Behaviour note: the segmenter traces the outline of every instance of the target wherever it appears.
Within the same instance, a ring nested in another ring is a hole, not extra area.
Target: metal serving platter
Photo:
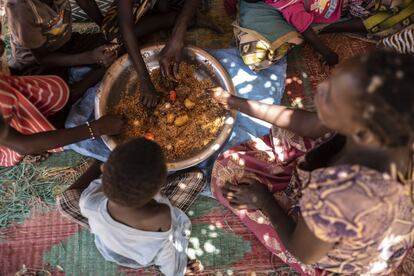
[[[137,91],[137,84],[135,80],[137,76],[129,59],[128,55],[124,55],[115,62],[108,70],[97,93],[95,104],[95,114],[96,118],[103,116],[108,111],[108,106],[112,106],[118,103],[123,95],[131,95]],[[228,91],[232,94],[236,94],[232,81],[225,69],[215,58],[205,51],[195,47],[189,46],[184,49],[183,57],[182,61],[191,64],[197,64],[199,68],[196,73],[198,79],[210,78],[215,85],[220,86]],[[232,111],[226,113],[225,123],[215,139],[199,151],[185,158],[175,160],[172,162],[167,163],[168,171],[174,171],[182,170],[203,162],[220,149],[227,140],[232,131],[236,117],[236,112]],[[151,71],[159,67],[159,53],[165,45],[159,44],[142,48],[141,52],[148,69]],[[108,147],[112,150],[120,143],[114,136],[102,136],[103,140]]]

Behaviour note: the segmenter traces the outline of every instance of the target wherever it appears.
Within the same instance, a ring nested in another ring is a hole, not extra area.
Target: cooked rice
[[[171,88],[171,84],[165,81],[161,76],[159,68],[151,73],[151,78],[157,91],[160,91],[160,100],[158,105],[154,108],[149,109],[144,107],[139,98],[139,91],[132,96],[124,96],[119,103],[109,110],[111,113],[123,115],[128,122],[125,131],[117,138],[122,142],[134,137],[142,137],[149,133],[153,135],[157,143],[163,148],[167,161],[172,161],[189,156],[205,147],[214,140],[224,124],[225,114],[224,110],[205,90],[214,86],[210,79],[198,80],[195,73],[197,69],[196,66],[183,63],[180,66],[180,81],[175,88],[177,96],[174,102],[170,100],[169,95]],[[183,122],[178,122],[177,118],[182,117],[178,120],[186,121],[186,114],[189,120],[182,126],[176,126]],[[183,105],[187,98],[187,105],[190,109]]]

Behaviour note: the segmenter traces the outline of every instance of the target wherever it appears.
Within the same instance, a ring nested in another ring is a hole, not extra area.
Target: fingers
[[[174,81],[177,81],[179,78],[179,64],[178,62],[174,62],[173,67],[172,65],[173,69],[173,73]]]
[[[161,59],[160,62],[160,67],[162,76],[167,79],[171,81],[178,82],[179,76],[179,63],[173,62],[169,60]]]
[[[240,183],[242,183],[248,185],[254,184],[259,182],[259,181],[250,177],[244,176],[244,178],[243,176],[239,182]]]
[[[168,65],[167,61],[166,63],[164,59],[160,59],[160,66],[161,74],[165,79],[167,75],[167,72],[165,71],[169,70],[167,68],[167,63]]]
[[[140,96],[140,99],[144,106],[149,107],[147,108],[155,107],[157,105],[158,101],[158,97],[154,95],[143,94],[143,92]]]
[[[238,192],[239,188],[238,190],[238,186],[233,184],[229,182],[227,182],[223,185],[222,189],[225,190],[223,189],[234,192]]]
[[[235,209],[241,210],[245,209],[249,209],[249,206],[245,204],[230,202],[230,206]]]

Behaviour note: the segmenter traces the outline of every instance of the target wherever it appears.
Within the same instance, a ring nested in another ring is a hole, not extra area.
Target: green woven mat
[[[62,153],[54,154],[45,161],[39,164],[34,164],[23,162],[16,166],[9,168],[0,168],[0,228],[5,227],[14,222],[21,223],[26,219],[30,217],[32,207],[46,209],[47,210],[55,204],[55,196],[65,189],[68,185],[74,182],[77,177],[83,170],[86,167],[87,159],[72,151]]]
[[[51,267],[65,272],[66,276],[85,275],[125,275],[121,268],[114,263],[106,262],[95,247],[93,235],[88,230],[82,230],[69,238],[54,246],[48,251],[43,256],[44,263]],[[209,223],[193,223],[191,236],[189,242],[188,254],[190,258],[196,258],[200,260],[205,267],[227,267],[234,262],[242,259],[245,253],[251,251],[250,242],[235,234],[219,228]],[[204,197],[199,197],[189,211],[188,214],[192,219],[196,219],[204,215],[212,209],[217,208],[221,208],[215,200]]]

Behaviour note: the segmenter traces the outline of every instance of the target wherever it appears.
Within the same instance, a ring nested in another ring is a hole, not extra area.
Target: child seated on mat
[[[317,52],[321,54],[326,64],[331,65],[337,64],[339,60],[338,55],[323,42],[312,28],[312,24],[316,23],[325,24],[332,24],[339,21],[344,11],[349,11],[351,16],[356,18],[340,23],[342,27],[341,31],[337,29],[335,31],[365,33],[366,31],[362,18],[369,16],[369,11],[364,9],[369,5],[375,1],[369,0],[358,0],[354,1],[346,0],[325,0],[327,1],[311,0],[307,1],[303,0],[280,0],[276,1],[272,0],[265,0],[266,3],[281,12],[285,20],[294,27]]]
[[[67,190],[83,191],[80,196],[79,204],[81,214],[74,216],[64,206],[62,211],[80,221],[82,216],[87,217],[90,230],[95,236],[95,245],[106,260],[125,266],[133,268],[140,268],[154,265],[159,266],[161,272],[168,276],[175,276],[184,275],[187,264],[186,250],[188,245],[188,239],[191,228],[191,222],[184,212],[177,208],[172,206],[169,200],[160,193],[161,188],[167,184],[167,171],[166,164],[162,150],[156,143],[139,137],[117,147],[111,154],[105,164],[101,165],[102,175],[100,179],[99,163],[95,163],[76,183]],[[195,199],[194,194],[188,197]],[[61,205],[63,200],[59,200]]]
[[[5,75],[0,72],[0,166],[13,166],[23,159],[25,154],[41,154],[46,151],[55,152],[62,151],[62,146],[107,134],[118,134],[124,125],[122,119],[116,116],[105,116],[93,122],[73,128],[56,130],[51,120],[58,124],[65,119],[65,114],[72,100],[81,95],[70,95],[72,92],[64,81],[56,76],[15,76]],[[0,38],[0,57],[4,51],[4,43]]]
[[[67,81],[67,68],[77,66],[91,66],[95,68],[84,77],[91,80],[89,87],[98,82],[105,72],[105,67],[111,64],[115,59],[116,55],[102,33],[92,34],[81,34],[72,31],[71,7],[68,0],[7,0],[5,8],[11,35],[12,56],[9,63],[10,68],[13,75],[58,75]],[[85,11],[99,26],[103,19],[91,12],[97,6],[94,0],[76,0]]]

